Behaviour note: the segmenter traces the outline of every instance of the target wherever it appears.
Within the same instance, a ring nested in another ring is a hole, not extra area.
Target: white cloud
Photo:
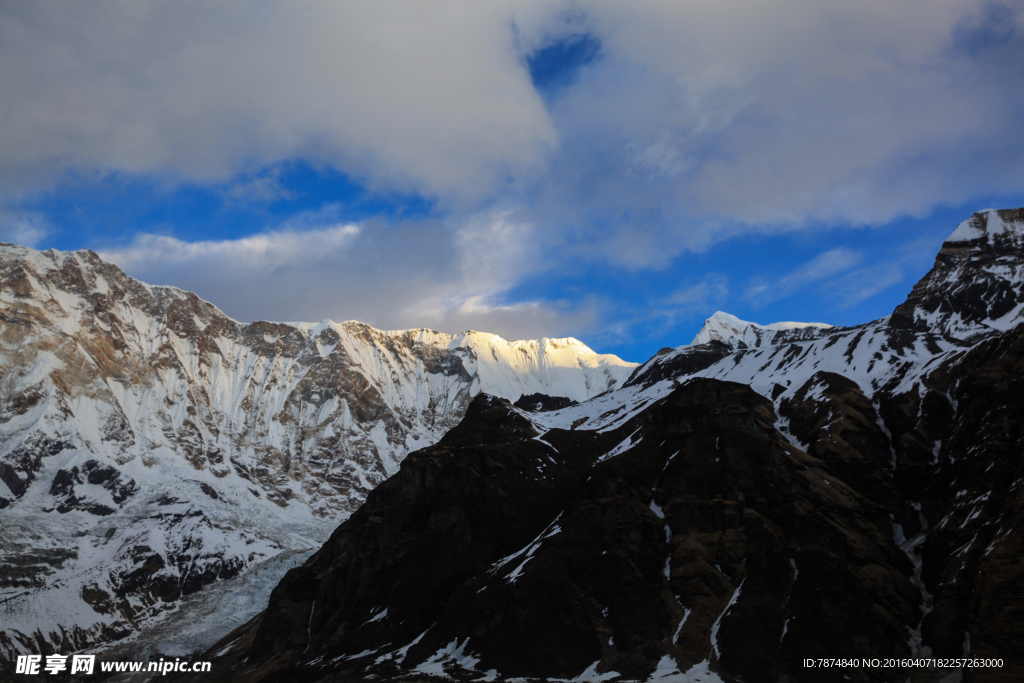
[[[670,305],[674,315],[704,315],[709,311],[716,309],[727,299],[729,290],[727,277],[716,274],[709,274],[698,284],[680,289],[667,298],[666,303]]]
[[[456,244],[461,260],[460,266],[464,280],[475,288],[483,289],[489,292],[499,291],[507,287],[509,282],[526,275],[538,267],[543,254],[539,250],[534,225],[527,223],[520,223],[513,220],[509,211],[503,211],[474,216],[456,231]]]
[[[762,306],[777,300],[785,298],[799,292],[805,286],[828,279],[832,279],[856,266],[862,262],[864,257],[862,252],[843,247],[838,247],[822,253],[775,281],[758,280],[749,285],[745,293],[745,298],[755,306]]]
[[[1024,132],[1018,124],[1024,112],[1024,72],[1008,68],[1024,60],[1024,8],[1011,4],[993,20],[989,2],[958,0],[834,3],[799,0],[734,0],[729,2],[613,3],[586,6],[593,28],[602,41],[601,60],[583,71],[577,84],[560,95],[551,110],[562,146],[533,205],[554,223],[592,232],[595,240],[590,252],[625,267],[659,267],[684,250],[698,251],[716,242],[749,232],[774,233],[835,225],[881,225],[900,216],[925,216],[938,206],[960,205],[977,197],[1024,191]]]
[[[887,261],[869,267],[856,270],[839,279],[831,286],[838,294],[840,308],[848,308],[854,306],[900,282],[906,277],[905,263],[897,261]]]
[[[45,217],[38,213],[30,212],[9,213],[0,208],[0,242],[4,242],[26,246],[35,247],[50,234],[51,228]]]
[[[331,2],[203,2],[183,4],[176,0],[136,3],[112,1],[58,7],[43,3],[7,4],[0,11],[0,87],[8,104],[0,134],[0,183],[22,184],[26,178],[51,178],[65,168],[170,173],[196,180],[225,180],[238,172],[294,158],[336,166],[376,187],[436,193],[444,197],[469,198],[505,176],[527,174],[543,165],[544,152],[556,143],[556,135],[513,43],[512,13],[507,3]]]
[[[935,257],[939,243],[932,239],[917,239],[881,254],[871,263],[839,275],[827,284],[828,289],[835,293],[840,308],[850,308],[882,292],[903,281],[912,272],[925,272]]]
[[[473,328],[512,338],[566,336],[587,328],[598,318],[595,308],[587,302],[574,306],[553,296],[551,301],[505,301],[509,283],[521,280],[535,265],[529,226],[511,223],[505,213],[478,215],[455,230],[436,221],[407,222],[389,226],[377,223],[337,224],[338,206],[330,206],[298,216],[276,230],[236,239],[188,242],[168,235],[137,235],[131,244],[98,252],[142,281],[189,289],[239,320],[267,319],[280,321],[359,320],[384,329],[427,327],[452,332]]]
[[[474,329],[494,333],[509,340],[577,336],[586,331],[591,330],[602,321],[602,312],[590,300],[574,307],[564,301],[549,302],[531,301],[512,303],[502,303],[500,296],[492,298],[487,296],[454,296],[447,299],[442,306],[424,306],[418,324],[447,331]]]
[[[281,267],[299,267],[330,261],[346,251],[360,233],[360,227],[355,225],[334,225],[306,231],[287,230],[254,235],[233,240],[187,242],[171,236],[139,234],[131,245],[123,248],[98,252],[101,257],[117,264],[128,271],[145,271],[160,278],[159,271],[176,274],[215,269],[225,278],[253,279],[266,276]]]
[[[637,129],[627,134],[675,136],[679,156],[697,156],[699,164],[683,190],[691,208],[699,212],[730,216],[747,223],[800,222],[810,219],[873,223],[885,221],[901,213],[926,211],[954,191],[958,199],[1007,185],[1001,173],[1022,163],[1001,158],[1002,170],[984,172],[983,178],[965,178],[957,171],[973,163],[972,153],[993,159],[1000,145],[1020,146],[1022,137],[1009,123],[1021,110],[1021,97],[1005,98],[1006,88],[1020,87],[1022,76],[991,72],[982,56],[956,47],[966,22],[977,21],[991,3],[966,3],[959,0],[839,3],[790,0],[768,4],[754,0],[723,3],[688,3],[673,10],[664,4],[612,5],[598,14],[608,54],[615,60],[650,75],[630,96],[639,103],[659,102],[665,98],[649,91],[661,87],[676,95],[672,105],[627,113]],[[987,44],[982,49],[1021,55],[1019,43]],[[1024,13],[1017,11],[1003,19],[1024,28]],[[606,78],[594,78],[592,87],[610,89]],[[595,95],[582,88],[577,94],[585,103]],[[940,174],[930,165],[940,163]]]
[[[297,198],[297,193],[290,190],[282,184],[281,179],[282,168],[277,166],[267,173],[250,178],[234,182],[223,192],[223,196],[230,201],[240,204],[251,202],[269,204],[282,200],[289,200]]]
[[[756,279],[749,284],[744,293],[744,299],[751,305],[757,308],[791,296],[804,296],[809,287],[813,287],[816,294],[822,295],[840,309],[853,307],[905,280],[910,274],[926,272],[941,242],[940,237],[938,241],[931,239],[919,239],[877,252],[869,261],[862,251],[841,247],[824,252],[774,281]]]
[[[683,322],[704,318],[713,311],[718,310],[728,301],[730,291],[728,277],[719,273],[706,273],[700,283],[679,288],[663,299],[639,316],[634,315],[632,320],[620,321],[624,328],[638,328],[649,338],[659,337],[664,335],[672,328]]]

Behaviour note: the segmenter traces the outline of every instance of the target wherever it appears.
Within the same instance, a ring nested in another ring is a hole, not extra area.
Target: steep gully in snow
[[[942,247],[934,266],[890,317],[850,328],[789,324],[759,327],[720,313],[709,319],[693,345],[664,350],[634,371],[622,387],[568,407],[533,399],[518,406],[486,394],[476,396],[461,422],[433,445],[411,453],[315,554],[280,580],[264,612],[211,647],[217,681],[406,680],[410,679],[628,681],[1016,681],[1024,679],[1024,496],[1024,314],[1024,210],[980,212],[961,224]],[[1000,668],[906,666],[906,657],[997,658]],[[815,658],[897,658],[894,666],[807,668],[802,661]]]

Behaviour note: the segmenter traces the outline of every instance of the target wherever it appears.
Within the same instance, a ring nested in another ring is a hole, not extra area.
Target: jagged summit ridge
[[[326,319],[320,323],[291,323],[308,339],[316,339],[328,329],[342,335],[365,330],[411,348],[442,348],[455,353],[462,349],[472,349],[474,353],[469,372],[478,376],[478,383],[470,393],[474,395],[481,392],[505,398],[513,402],[528,393],[560,394],[577,401],[585,400],[623,382],[638,364],[625,361],[611,354],[598,354],[581,341],[571,337],[508,341],[495,334],[470,330],[462,333],[448,334],[425,328],[391,331],[381,331],[356,321],[337,323]]]
[[[895,328],[918,331],[926,331],[965,343],[971,343],[995,332],[1009,330],[1024,320],[1024,209],[990,210],[977,213],[959,225],[942,246],[932,270],[916,284],[905,302],[896,308],[889,323]]]
[[[912,378],[938,356],[952,354],[1024,322],[1024,209],[980,211],[959,225],[943,245],[931,270],[915,285],[905,301],[889,317],[849,327],[831,327],[821,324],[800,326],[789,323],[776,324],[781,330],[749,323],[720,312],[709,318],[692,344],[661,352],[635,370],[625,385],[650,384],[682,374],[699,374],[748,384],[767,396],[778,386],[797,388],[819,369],[827,367],[875,390],[893,379],[912,385]]]
[[[833,328],[826,323],[780,322],[763,325],[742,320],[728,313],[718,311],[706,320],[701,329],[688,346],[705,344],[715,341],[731,341],[753,347],[772,342],[776,335],[767,333],[794,330],[820,330]]]
[[[975,213],[972,217],[960,223],[956,229],[946,240],[946,244],[967,243],[983,240],[987,242],[998,240],[1006,240],[1016,242],[1019,247],[1024,237],[1024,210],[1020,209],[1001,210],[987,209]]]

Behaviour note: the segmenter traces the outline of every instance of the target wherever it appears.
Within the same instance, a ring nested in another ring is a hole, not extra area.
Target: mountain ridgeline
[[[140,283],[89,251],[66,253],[0,245],[0,510],[4,532],[0,550],[0,660],[22,653],[61,653],[116,642],[176,623],[181,643],[159,643],[163,653],[183,654],[257,613],[266,594],[247,607],[230,591],[220,591],[230,608],[207,609],[213,598],[189,602],[182,599],[272,563],[278,574],[321,545],[338,523],[361,505],[369,491],[394,473],[407,452],[433,443],[458,423],[473,397],[482,391],[511,400],[541,392],[580,402],[623,384],[637,364],[595,353],[574,338],[510,342],[486,333],[443,334],[426,329],[386,332],[356,322],[307,324],[238,323],[192,293]]]
[[[637,369],[622,387],[574,405],[546,406],[534,397],[519,406],[487,394],[476,395],[461,422],[433,445],[413,452],[302,566],[290,570],[272,592],[266,611],[213,646],[216,680],[277,681],[423,680],[724,681],[1018,681],[1024,679],[1024,461],[1024,210],[981,212],[962,224],[944,245],[932,269],[891,317],[858,326],[754,326],[721,313],[711,317],[694,344],[662,352]],[[848,660],[822,669],[804,664],[819,657]]]

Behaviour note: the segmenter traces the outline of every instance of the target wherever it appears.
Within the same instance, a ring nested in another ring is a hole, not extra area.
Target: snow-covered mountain
[[[776,343],[782,339],[790,340],[814,338],[833,326],[822,323],[781,322],[762,325],[742,320],[726,312],[718,311],[706,320],[701,329],[688,346],[707,344],[713,341],[727,342],[739,347],[756,347]],[[778,332],[785,333],[779,336]]]
[[[564,342],[515,345],[473,334],[453,338],[430,332],[382,333],[357,324],[240,325],[189,294],[135,283],[89,254],[49,255],[26,251],[1,271],[4,366],[26,371],[0,380],[3,479],[11,490],[5,515],[3,647],[67,651],[120,637],[127,659],[153,646],[137,629],[177,634],[181,654],[250,617],[281,577],[265,614],[209,651],[246,680],[290,672],[308,681],[335,674],[559,677],[580,680],[763,680],[817,680],[799,664],[810,650],[825,656],[1006,656],[1008,676],[1024,669],[1013,644],[1023,636],[1016,616],[1024,516],[1020,507],[1024,344],[1024,209],[977,213],[949,236],[930,271],[891,316],[857,326],[746,323],[721,312],[711,317],[692,344],[664,350],[638,368]],[[458,422],[472,393],[557,394],[580,402],[530,400],[521,408],[480,396],[470,417]],[[282,577],[395,468],[399,468],[301,569]],[[53,262],[41,277],[28,257]],[[445,433],[442,443],[401,458]],[[239,573],[245,587],[219,580]]]
[[[315,554],[278,584],[263,615],[209,649],[225,680],[403,680],[429,675],[458,680],[687,681],[838,680],[1023,680],[1022,599],[1024,396],[1024,210],[981,212],[962,224],[940,250],[934,267],[890,317],[851,327],[753,326],[721,313],[711,317],[694,344],[663,351],[638,368],[622,387],[572,406],[535,410],[480,395],[461,423],[434,446],[415,452]],[[896,657],[890,669],[837,665],[819,671],[805,666],[806,657],[873,658]],[[998,658],[998,668],[965,668],[950,659]]]
[[[970,342],[997,331],[1009,330],[1024,320],[1024,295],[1021,291],[1024,270],[1024,209],[1002,210],[989,209],[975,214],[959,225],[942,246],[932,270],[916,285],[906,301],[894,310],[892,325],[903,329],[934,332],[949,338]]]
[[[180,598],[277,555],[312,550],[397,467],[408,452],[435,442],[460,420],[471,398],[482,391],[514,401],[524,394],[542,393],[582,401],[622,384],[637,365],[594,352],[575,338],[509,342],[487,333],[445,334],[425,329],[385,332],[357,322],[305,324],[239,323],[190,292],[140,283],[89,251],[66,253],[0,245],[0,504],[5,528],[0,544],[0,653],[46,646],[64,652],[124,637],[176,610]]]
[[[779,323],[761,327],[720,312],[710,317],[692,344],[660,353],[637,369],[627,384],[650,384],[671,375],[685,374],[747,383],[760,393],[778,399],[785,388],[790,395],[818,371],[836,372],[855,381],[866,392],[874,393],[884,387],[900,393],[920,380],[922,371],[938,362],[960,354],[976,343],[1024,322],[1024,209],[982,211],[960,224],[944,243],[931,270],[914,287],[907,299],[887,318],[851,327],[832,327],[821,324]]]

